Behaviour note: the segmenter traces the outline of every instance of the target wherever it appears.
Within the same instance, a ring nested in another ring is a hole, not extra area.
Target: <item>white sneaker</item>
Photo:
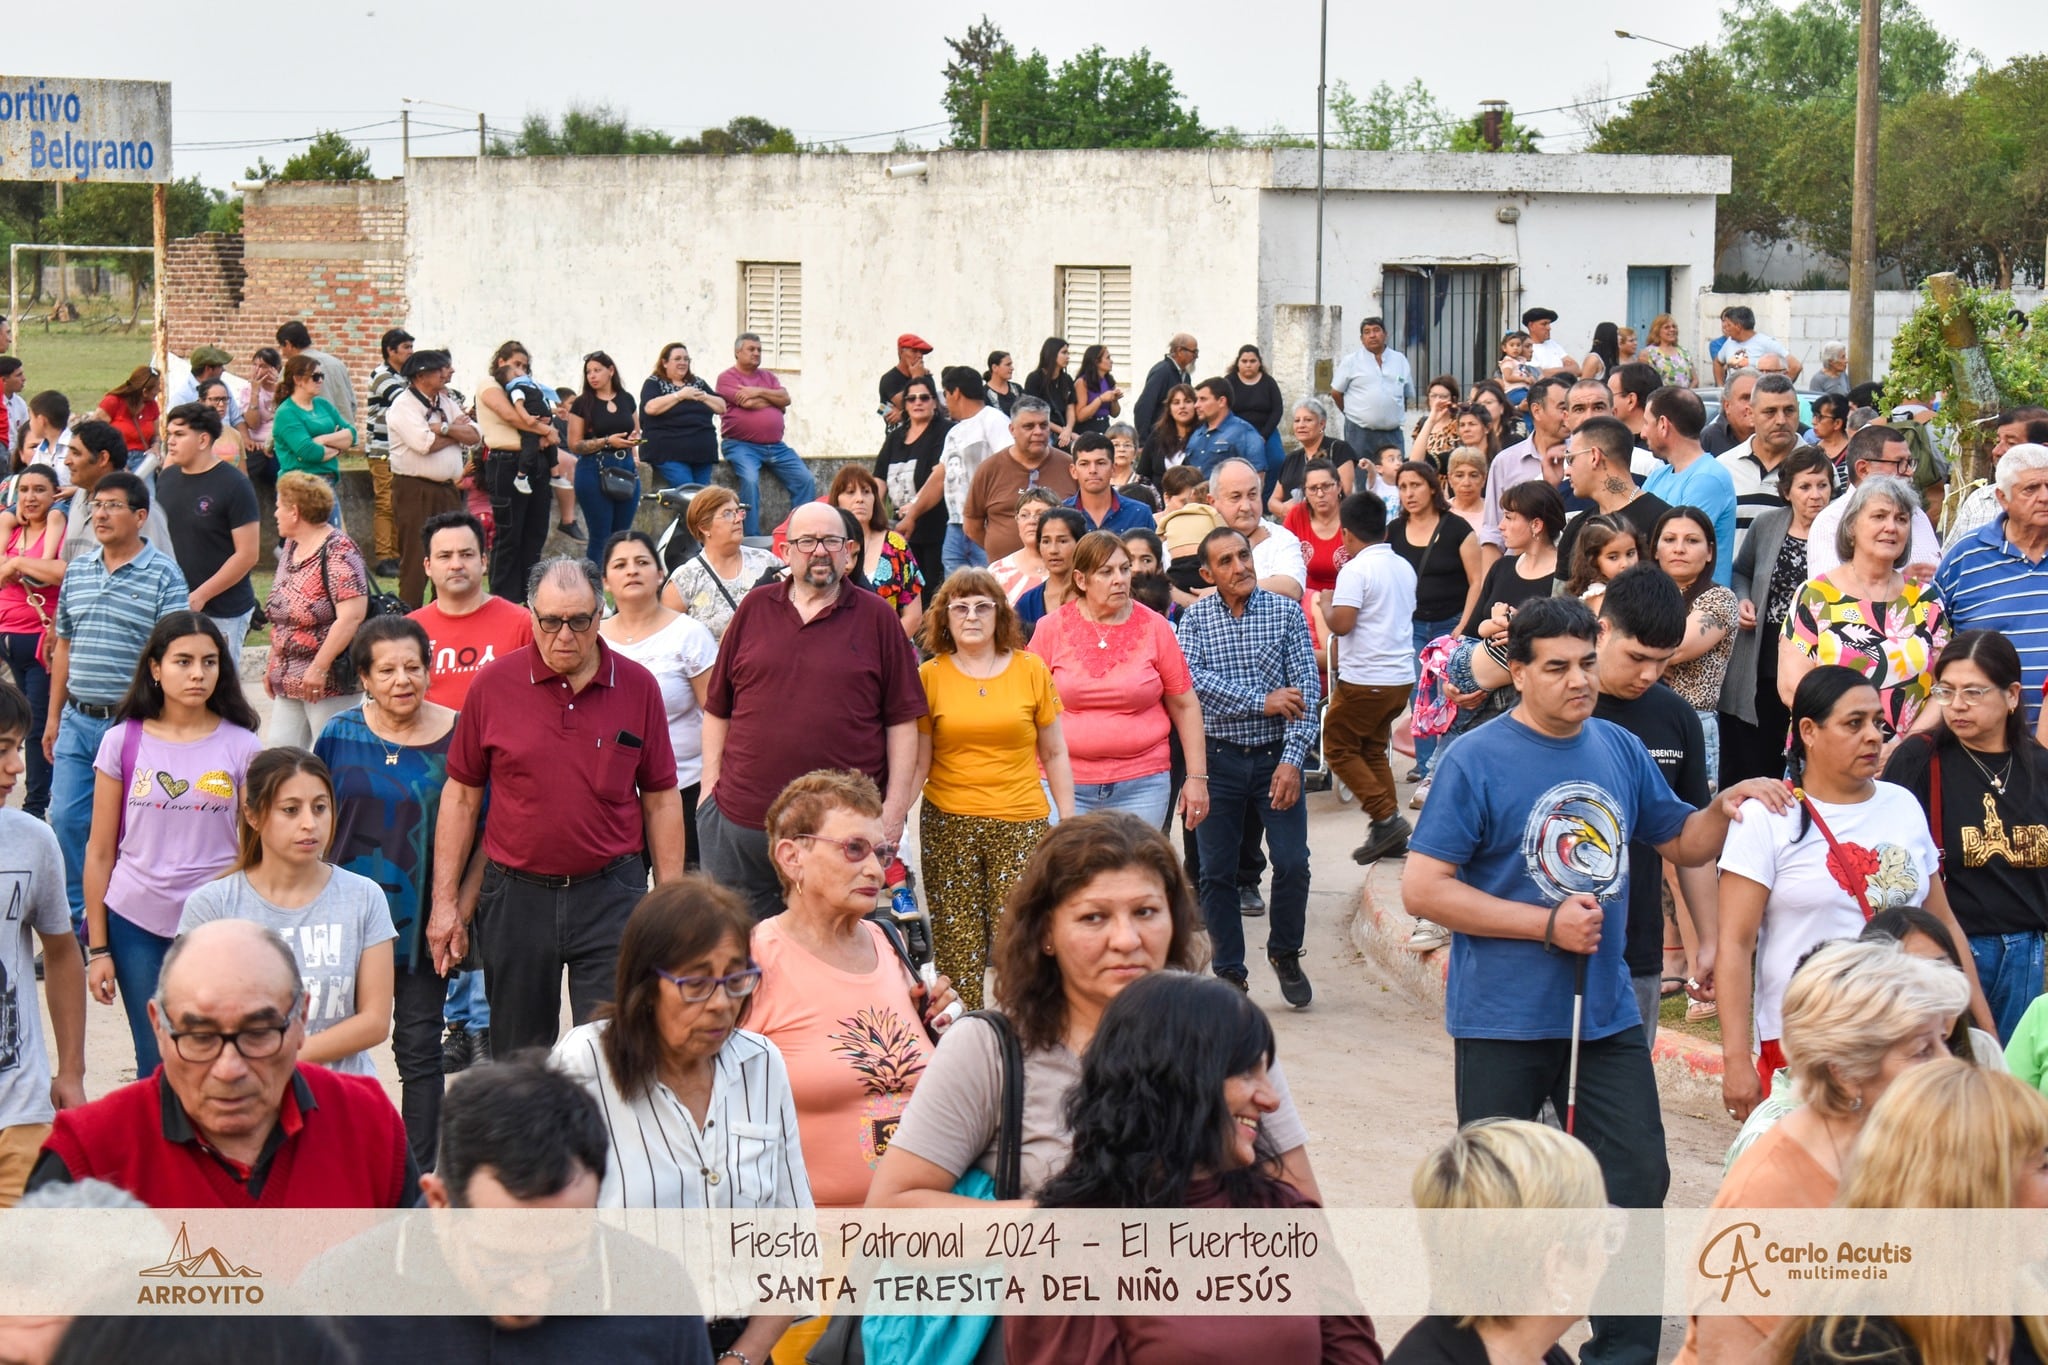
[[[1433,778],[1426,778],[1416,786],[1408,806],[1412,810],[1422,810],[1430,789]]]
[[[1429,920],[1418,918],[1405,946],[1408,951],[1422,953],[1441,948],[1450,942],[1451,934],[1447,929]]]

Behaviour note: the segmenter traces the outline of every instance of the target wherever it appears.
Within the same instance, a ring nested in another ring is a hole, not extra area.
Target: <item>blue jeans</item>
[[[156,1070],[161,1059],[146,1005],[156,990],[162,964],[173,940],[152,933],[130,922],[110,906],[108,913],[108,947],[112,950],[117,990],[133,1040],[137,1079],[146,1078]]]
[[[42,634],[0,633],[0,650],[30,706],[30,729],[25,741],[26,778],[27,782],[22,810],[33,818],[43,818],[50,802],[52,764],[43,755],[41,739],[48,717],[50,678],[47,668],[35,658]]]
[[[444,1018],[449,1025],[460,1024],[472,1032],[489,1028],[491,1021],[484,974],[481,970],[471,970],[451,974],[448,980]]]
[[[652,465],[667,487],[680,487],[686,484],[710,485],[713,481],[716,465],[715,459],[709,462],[697,463],[678,461],[663,461]]]
[[[1367,428],[1354,423],[1347,417],[1344,424],[1346,441],[1360,458],[1377,464],[1377,452],[1390,447],[1405,453],[1407,448],[1405,434],[1399,426],[1392,428]]]
[[[100,743],[114,721],[92,719],[68,704],[59,718],[60,727],[54,754],[48,819],[57,836],[63,860],[70,911],[74,928],[84,922],[83,862],[90,832],[96,776],[94,762]]]
[[[597,456],[577,459],[574,477],[575,498],[585,520],[588,538],[586,553],[602,572],[604,546],[613,534],[631,528],[639,503],[641,484],[636,468],[632,499],[615,501],[605,495],[600,486]]]
[[[1293,955],[1303,947],[1310,872],[1305,803],[1299,799],[1285,810],[1274,810],[1269,801],[1270,783],[1283,754],[1281,742],[1249,747],[1212,737],[1205,742],[1212,811],[1196,829],[1201,861],[1200,900],[1211,938],[1213,968],[1220,974],[1243,975],[1245,950],[1238,886],[1241,841],[1246,818],[1255,816],[1263,823],[1273,871],[1266,950],[1269,957]]]
[[[1076,783],[1074,789],[1074,811],[1077,816],[1099,810],[1119,810],[1133,812],[1155,827],[1164,826],[1171,793],[1170,773],[1161,773],[1109,783]]]
[[[2008,1042],[2029,1005],[2043,991],[2044,935],[2038,932],[1969,936],[1968,941],[1985,997],[1995,1020],[2001,1044]]]
[[[967,536],[962,523],[948,523],[942,554],[942,568],[948,576],[965,567],[986,568],[989,562],[986,550]]]
[[[214,624],[221,630],[229,649],[231,667],[239,672],[243,648],[255,611],[251,610],[232,617],[211,616]]]
[[[1418,618],[1412,621],[1412,641],[1419,663],[1422,650],[1431,640],[1455,631],[1461,620],[1455,616],[1446,620],[1426,621]],[[1439,746],[1440,737],[1413,736],[1413,741],[1418,779],[1430,775],[1432,758]]]
[[[740,498],[746,508],[744,535],[759,535],[759,472],[765,465],[787,489],[792,508],[815,499],[817,495],[816,483],[804,461],[792,448],[781,442],[765,444],[727,438],[722,441],[723,456],[732,468],[740,487]]]

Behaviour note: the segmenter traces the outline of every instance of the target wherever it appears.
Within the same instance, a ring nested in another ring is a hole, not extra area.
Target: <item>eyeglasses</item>
[[[849,864],[859,864],[872,855],[884,867],[895,860],[899,846],[889,842],[872,842],[860,837],[842,840],[816,834],[799,834],[791,837],[799,839],[829,843],[839,846]]]
[[[930,403],[935,401],[932,395],[923,393],[906,394],[906,403]]]
[[[815,536],[808,535],[793,538],[788,542],[799,552],[806,555],[814,554],[821,549],[829,553],[837,553],[843,550],[849,542],[845,536]]]
[[[1952,705],[1959,701],[1968,706],[1975,706],[1998,694],[2001,690],[1994,687],[1975,685],[1958,688],[1945,684],[1937,684],[1930,691],[1929,696],[1938,705],[1945,707]]]
[[[986,599],[958,600],[947,605],[950,615],[965,618],[992,616],[996,613],[996,603]]]
[[[559,634],[565,627],[574,633],[581,634],[588,632],[596,622],[596,614],[587,612],[571,616],[535,615],[535,626],[540,633],[551,636]]]
[[[718,977],[678,976],[658,968],[654,969],[656,975],[676,987],[682,999],[687,1003],[697,1004],[707,1002],[721,988],[730,999],[740,1000],[750,996],[758,986],[763,972],[757,967],[750,967],[742,971]]]
[[[87,504],[89,512],[95,514],[105,513],[110,515],[122,512],[139,510],[136,505],[124,499],[115,501],[95,500]]]
[[[736,504],[722,509],[713,515],[712,520],[743,521],[748,508],[745,504]]]
[[[285,1014],[281,1023],[247,1027],[233,1032],[197,1031],[167,1031],[179,1058],[191,1063],[210,1063],[220,1056],[224,1046],[232,1044],[244,1060],[261,1060],[274,1056],[281,1050],[284,1038],[297,1017],[299,1006],[296,1002]]]
[[[229,400],[224,396],[218,397],[211,397],[205,400],[207,405],[225,408],[229,406]]]

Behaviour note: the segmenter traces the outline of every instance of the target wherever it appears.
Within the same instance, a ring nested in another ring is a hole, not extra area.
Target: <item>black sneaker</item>
[[[1298,1009],[1307,1007],[1312,1001],[1314,991],[1300,964],[1301,953],[1278,955],[1269,958],[1279,980],[1282,996],[1289,1005]]]
[[[394,578],[400,575],[401,569],[399,561],[393,557],[378,561],[374,570],[375,575],[381,578]]]
[[[576,522],[559,522],[557,529],[562,535],[574,541],[587,544],[588,536]]]
[[[1396,814],[1371,823],[1366,839],[1352,854],[1354,861],[1362,865],[1370,864],[1386,857],[1405,856],[1413,828],[1402,815]]]
[[[1266,913],[1266,904],[1262,896],[1258,884],[1240,885],[1239,890],[1240,903],[1239,907],[1241,916],[1248,918],[1263,917]]]
[[[490,1029],[484,1028],[475,1031],[473,1035],[474,1045],[471,1066],[488,1064],[493,1060],[492,1053]]]
[[[475,1042],[464,1024],[456,1023],[449,1026],[443,1042],[443,1072],[447,1075],[457,1074],[467,1068],[474,1059]]]
[[[1217,969],[1215,975],[1221,980],[1233,986],[1245,994],[1249,994],[1248,974],[1240,970]]]

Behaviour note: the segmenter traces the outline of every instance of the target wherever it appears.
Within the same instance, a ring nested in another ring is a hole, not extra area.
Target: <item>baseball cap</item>
[[[208,366],[227,366],[232,360],[230,353],[220,347],[209,345],[203,345],[193,350],[189,358],[189,364],[193,368]]]
[[[931,344],[914,333],[900,334],[897,340],[898,349],[911,349],[921,353],[930,353],[935,349]]]

